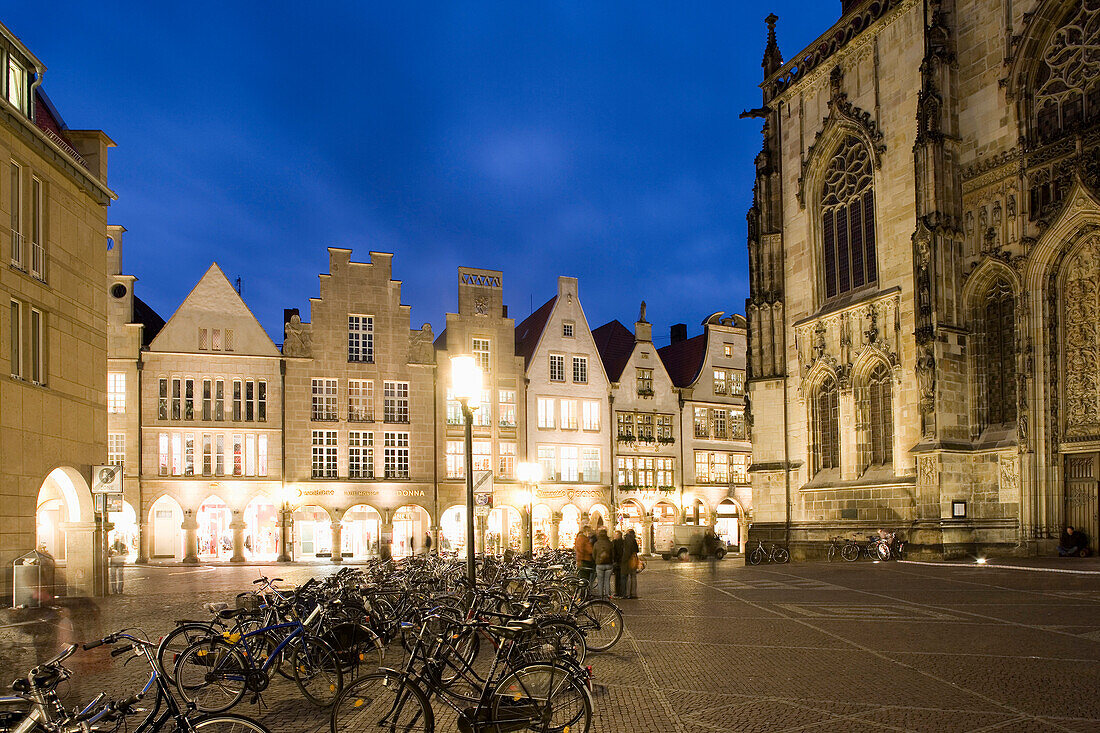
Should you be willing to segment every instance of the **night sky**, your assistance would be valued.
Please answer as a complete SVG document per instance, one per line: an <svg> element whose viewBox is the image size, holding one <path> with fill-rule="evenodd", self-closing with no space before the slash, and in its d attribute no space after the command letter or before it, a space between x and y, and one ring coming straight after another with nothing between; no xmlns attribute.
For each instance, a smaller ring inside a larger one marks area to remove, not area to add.
<svg viewBox="0 0 1100 733"><path fill-rule="evenodd" d="M494 2L147 2L76 3L50 13L33 3L11 4L0 18L48 67L43 86L71 128L103 128L120 146L110 152L110 186L119 194L108 219L127 228L123 267L140 278L136 292L167 319L213 260L242 285L244 298L277 343L282 340L282 308L300 307L305 318L330 246L348 247L361 262L370 250L391 251L414 327L429 320L438 332L457 305L457 265L504 270L506 302L517 322L555 293L557 274L574 275L592 328L616 317L630 326L644 297L658 344L667 343L669 323L687 322L692 336L712 311L743 312L747 288L744 215L751 201L754 157L760 147L759 120L737 120L742 109L758 106L767 12L779 14L778 36L785 59L807 45L840 16L838 0L692 0L688 2Z"/></svg>

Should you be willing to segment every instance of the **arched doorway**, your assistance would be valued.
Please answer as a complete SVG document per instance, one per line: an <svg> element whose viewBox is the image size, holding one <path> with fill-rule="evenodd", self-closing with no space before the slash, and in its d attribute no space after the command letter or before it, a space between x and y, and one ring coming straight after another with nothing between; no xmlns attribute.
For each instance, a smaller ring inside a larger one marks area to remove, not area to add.
<svg viewBox="0 0 1100 733"><path fill-rule="evenodd" d="M151 534L150 555L151 559L175 559L181 556L183 511L177 501L167 495L163 495L154 502L149 511Z"/></svg>
<svg viewBox="0 0 1100 733"><path fill-rule="evenodd" d="M114 547L116 541L120 541L126 548L125 556L127 561L132 562L138 555L139 531L136 513L130 503L123 501L122 512L108 512L108 520L113 526L107 537L108 547Z"/></svg>
<svg viewBox="0 0 1100 733"><path fill-rule="evenodd" d="M727 546L737 548L735 551L739 551L741 539L740 526L740 513L738 505L730 499L726 499L717 505L715 531L720 540Z"/></svg>
<svg viewBox="0 0 1100 733"><path fill-rule="evenodd" d="M49 553L58 564L65 567L64 573L53 577L45 576L42 582L57 586L53 591L60 594L66 586L70 594L93 595L96 590L96 568L105 575L105 558L101 549L97 547L96 535L94 530L92 501L86 478L77 470L70 467L58 467L48 474L39 489L36 505L35 530L35 549Z"/></svg>
<svg viewBox="0 0 1100 733"><path fill-rule="evenodd" d="M653 510L653 518L654 524L673 524L677 522L678 512L674 505L665 501L661 501L654 505Z"/></svg>
<svg viewBox="0 0 1100 733"><path fill-rule="evenodd" d="M701 499L695 498L689 505L685 507L684 518L684 523L697 526L709 525L707 508Z"/></svg>
<svg viewBox="0 0 1100 733"><path fill-rule="evenodd" d="M366 504L359 504L351 507L344 513L341 522L342 550L344 554L350 554L352 558L363 558L377 555L381 524L381 517L378 511Z"/></svg>
<svg viewBox="0 0 1100 733"><path fill-rule="evenodd" d="M460 554L465 553L466 541L466 507L461 505L455 505L444 511L440 523L441 535L439 548L441 552L454 552Z"/></svg>
<svg viewBox="0 0 1100 733"><path fill-rule="evenodd" d="M552 518L552 513L549 507L543 504L540 504L533 507L533 531L534 547L539 550L548 548L550 543Z"/></svg>
<svg viewBox="0 0 1100 733"><path fill-rule="evenodd" d="M626 500L620 506L620 513L621 519L619 523L619 527L624 533L629 530L633 529L640 542L643 534L644 522L644 510L640 504L633 500Z"/></svg>
<svg viewBox="0 0 1100 733"><path fill-rule="evenodd" d="M609 519L610 515L609 510L602 504L594 504L589 510L589 526L596 532L600 527L611 530Z"/></svg>
<svg viewBox="0 0 1100 733"><path fill-rule="evenodd" d="M563 506L561 511L562 519L559 524L559 547L570 548L574 546L576 535L580 527L580 513L579 509L571 504L567 504Z"/></svg>
<svg viewBox="0 0 1100 733"><path fill-rule="evenodd" d="M278 555L278 511L274 504L265 496L260 495L252 499L246 507L244 513L245 530L244 543L245 556L254 560L274 560Z"/></svg>
<svg viewBox="0 0 1100 733"><path fill-rule="evenodd" d="M488 518L488 527L486 539L486 552L501 554L508 548L518 552L521 548L523 533L523 526L520 513L515 508L505 505L493 507Z"/></svg>
<svg viewBox="0 0 1100 733"><path fill-rule="evenodd" d="M232 514L228 506L218 496L210 496L199 507L196 518L198 526L197 532L198 554L200 558L209 559L229 559L232 555L232 530L230 526L232 519Z"/></svg>
<svg viewBox="0 0 1100 733"><path fill-rule="evenodd" d="M36 512L37 549L47 552L58 561L64 561L66 557L66 534L62 523L68 521L64 500L59 497L48 498L43 501L40 491L40 501Z"/></svg>
<svg viewBox="0 0 1100 733"><path fill-rule="evenodd" d="M296 558L303 560L314 560L318 558L331 558L331 541L332 537L330 516L324 508L314 505L308 505L298 508L293 515Z"/></svg>
<svg viewBox="0 0 1100 733"><path fill-rule="evenodd" d="M425 509L417 505L405 505L395 510L393 518L393 529L394 535L392 549L394 557L405 557L423 549L423 540L430 526L430 517Z"/></svg>

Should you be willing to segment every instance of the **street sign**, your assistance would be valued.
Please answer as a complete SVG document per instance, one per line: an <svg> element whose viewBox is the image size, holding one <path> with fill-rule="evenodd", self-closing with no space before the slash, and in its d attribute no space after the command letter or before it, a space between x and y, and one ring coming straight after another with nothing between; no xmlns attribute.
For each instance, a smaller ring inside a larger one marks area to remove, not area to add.
<svg viewBox="0 0 1100 733"><path fill-rule="evenodd" d="M475 494L475 506L478 508L482 508L491 509L493 506L493 495L490 493L482 493L480 492Z"/></svg>
<svg viewBox="0 0 1100 733"><path fill-rule="evenodd" d="M95 504L95 511L102 513L115 513L123 511L123 493L101 493L94 494Z"/></svg>
<svg viewBox="0 0 1100 733"><path fill-rule="evenodd" d="M97 466L93 467L91 492L94 494L116 493L121 494L123 490L123 476L121 467L112 465L106 466Z"/></svg>

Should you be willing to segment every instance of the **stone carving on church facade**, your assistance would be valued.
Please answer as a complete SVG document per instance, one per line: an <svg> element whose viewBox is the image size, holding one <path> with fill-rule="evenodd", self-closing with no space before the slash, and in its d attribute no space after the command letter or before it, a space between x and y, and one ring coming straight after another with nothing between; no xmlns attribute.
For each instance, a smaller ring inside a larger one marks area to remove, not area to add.
<svg viewBox="0 0 1100 733"><path fill-rule="evenodd" d="M803 381L818 362L823 362L829 366L835 375L841 388L847 388L853 366L866 356L877 355L894 369L896 379L898 372L901 329L900 318L900 295L896 292L889 292L873 299L853 305L843 310L799 324L795 328L795 343Z"/></svg>
<svg viewBox="0 0 1100 733"><path fill-rule="evenodd" d="M1064 368L1063 389L1064 435L1068 439L1100 436L1100 344L1098 340L1100 303L1100 239L1094 237L1066 262L1066 277L1062 288L1063 310L1063 362Z"/></svg>

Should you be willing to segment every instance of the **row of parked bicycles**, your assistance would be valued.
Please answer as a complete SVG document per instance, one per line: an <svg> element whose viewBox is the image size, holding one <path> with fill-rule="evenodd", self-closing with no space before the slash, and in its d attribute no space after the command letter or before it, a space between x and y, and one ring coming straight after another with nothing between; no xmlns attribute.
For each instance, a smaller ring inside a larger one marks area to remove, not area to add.
<svg viewBox="0 0 1100 733"><path fill-rule="evenodd" d="M571 554L552 554L535 559L481 559L475 588L467 582L464 563L431 555L340 570L327 578L284 589L279 578L258 577L253 588L236 596L234 603L206 604L208 618L181 620L156 643L129 629L83 645L85 649L112 644L111 656L134 655L149 665L149 679L132 697L110 701L102 694L76 710L64 707L56 690L70 675L63 662L78 650L74 644L12 684L14 696L0 699L0 731L68 733L175 730L202 733L268 733L260 722L228 712L245 699L259 703L271 683L279 677L290 679L307 702L328 710L331 733L435 730L438 700L446 729L465 731L589 731L593 715L592 674L587 655L609 650L623 637L623 613L609 600L589 597L590 582L575 575Z"/></svg>
<svg viewBox="0 0 1100 733"><path fill-rule="evenodd" d="M893 559L898 560L903 559L905 543L898 534L880 530L876 535L872 535L862 542L854 539L837 537L830 538L826 553L827 559L830 563L838 557L848 562L855 562L862 556L874 561L887 561Z"/></svg>

